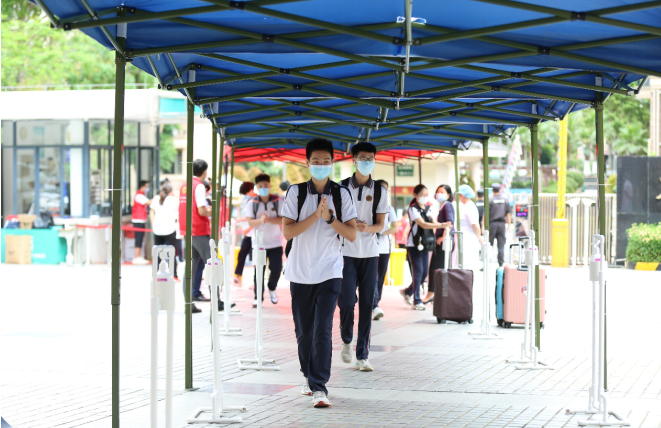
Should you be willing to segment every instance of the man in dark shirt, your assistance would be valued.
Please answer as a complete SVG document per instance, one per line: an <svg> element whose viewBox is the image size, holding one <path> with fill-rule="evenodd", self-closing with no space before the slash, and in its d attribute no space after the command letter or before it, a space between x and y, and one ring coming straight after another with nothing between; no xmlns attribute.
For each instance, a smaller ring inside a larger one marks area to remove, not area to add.
<svg viewBox="0 0 661 428"><path fill-rule="evenodd" d="M497 183L492 184L493 194L489 201L489 237L490 245L493 245L495 239L497 240L498 248L498 262L501 267L504 263L504 252L506 236L506 229L509 229L511 222L511 215L509 202L500 192L501 185Z"/></svg>
<svg viewBox="0 0 661 428"><path fill-rule="evenodd" d="M478 189L477 192L477 197L475 200L475 205L477 206L479 215L479 224L483 226L484 206L484 190L482 189Z"/></svg>

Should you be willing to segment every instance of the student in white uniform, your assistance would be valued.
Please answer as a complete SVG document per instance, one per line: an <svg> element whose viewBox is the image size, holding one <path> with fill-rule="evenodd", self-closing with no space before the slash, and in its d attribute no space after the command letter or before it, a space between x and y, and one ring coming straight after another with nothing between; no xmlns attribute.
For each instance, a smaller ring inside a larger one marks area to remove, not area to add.
<svg viewBox="0 0 661 428"><path fill-rule="evenodd" d="M261 230L263 234L263 243L268 260L270 273L268 284L270 299L273 304L277 304L278 300L276 292L277 284L282 271L282 260L283 254L282 239L282 217L280 217L280 209L284 203L277 194L270 194L270 176L266 174L260 174L255 179L255 189L258 194L248 202L243 213L249 218L248 223L253 230ZM257 281L255 272L254 285L255 300L252 307L257 308ZM262 283L262 301L264 288ZM264 274L267 269L264 265ZM255 245L254 238L251 243Z"/></svg>
<svg viewBox="0 0 661 428"><path fill-rule="evenodd" d="M388 214L386 214L383 230L379 239L379 254L377 284L373 306L372 319L377 321L384 316L384 312L378 305L381 299L390 256L393 248L393 240L394 234L398 231L397 216L394 208L390 205ZM388 192L389 184L384 180L376 180L374 184L383 186Z"/></svg>
<svg viewBox="0 0 661 428"><path fill-rule="evenodd" d="M350 190L357 213L357 239L353 242L345 242L343 247L344 263L342 289L338 301L340 312L340 326L343 343L342 360L346 363L351 363L353 359L352 346L356 301L359 309L358 332L356 347L356 368L361 371L374 371L373 367L368 360L373 305L377 279L379 255L377 234L383 231L386 215L389 211L386 189L376 184L370 176L375 164L376 146L367 142L361 142L351 148L356 171L353 175L340 183Z"/></svg>
<svg viewBox="0 0 661 428"><path fill-rule="evenodd" d="M330 407L325 385L330 377L332 350L332 327L333 315L341 288L343 263L341 240L352 242L356 239L356 210L349 190L328 179L333 169L333 144L328 140L318 138L310 141L306 147L307 163L312 177L309 182L292 185L288 190L282 210L284 238L288 239L288 260L284 276L290 283L293 316L298 346L298 353L301 370L305 378L302 390L303 395L313 395L313 407Z"/></svg>

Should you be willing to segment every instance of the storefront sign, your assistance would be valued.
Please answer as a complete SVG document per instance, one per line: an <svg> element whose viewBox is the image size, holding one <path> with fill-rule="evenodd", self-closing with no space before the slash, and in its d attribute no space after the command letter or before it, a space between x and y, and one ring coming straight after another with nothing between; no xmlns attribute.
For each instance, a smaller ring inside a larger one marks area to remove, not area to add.
<svg viewBox="0 0 661 428"><path fill-rule="evenodd" d="M414 166L412 165L396 165L396 175L400 177L413 177L414 173Z"/></svg>

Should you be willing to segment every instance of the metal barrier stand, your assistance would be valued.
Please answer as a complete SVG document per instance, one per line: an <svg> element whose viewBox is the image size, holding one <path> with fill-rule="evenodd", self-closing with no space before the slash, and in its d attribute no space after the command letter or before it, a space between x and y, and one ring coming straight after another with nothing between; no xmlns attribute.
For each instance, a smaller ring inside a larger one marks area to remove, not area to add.
<svg viewBox="0 0 661 428"><path fill-rule="evenodd" d="M166 428L172 428L173 401L173 342L175 297L174 292L174 270L175 250L173 246L154 246L152 250L152 273L151 296L151 362L150 385L150 428L157 428L158 424L158 325L159 311L164 310L167 314L165 394L165 414ZM158 262L159 256L162 259L159 266Z"/></svg>
<svg viewBox="0 0 661 428"><path fill-rule="evenodd" d="M223 269L224 305L224 328L222 329L220 334L226 336L237 336L242 335L241 328L230 328L230 316L232 312L231 307L232 303L230 286L231 288L231 272L229 260L232 256L230 253L230 243L231 238L228 226L227 226L222 229L222 253L224 264L227 268Z"/></svg>
<svg viewBox="0 0 661 428"><path fill-rule="evenodd" d="M251 359L237 359L238 365L241 370L277 371L281 370L278 366L274 366L276 360L263 358L262 327L262 301L264 277L264 269L266 265L266 251L263 245L263 232L255 228L253 238L253 259L256 277L257 312L256 317L255 346L255 358Z"/></svg>
<svg viewBox="0 0 661 428"><path fill-rule="evenodd" d="M223 394L221 370L221 355L218 319L217 311L213 310L213 305L211 312L212 324L213 381L213 390L211 398L211 407L198 407L186 421L190 424L194 423L223 424L238 423L242 422L241 416L223 416L223 412L234 411L247 412L246 406L225 406L223 402ZM211 257L208 261L205 270L204 277L209 283L211 290L211 303L216 302L218 298L219 281L224 281L223 272L223 262L217 258L217 248L213 239L210 239L209 243L211 251ZM201 416L206 413L211 413L207 416Z"/></svg>
<svg viewBox="0 0 661 428"><path fill-rule="evenodd" d="M503 337L491 332L491 327L489 323L490 319L489 278L489 231L484 229L484 241L482 245L483 278L483 297L482 302L483 306L482 315L482 320L479 333L468 332L475 339L486 339L490 340L497 339L503 339Z"/></svg>
<svg viewBox="0 0 661 428"><path fill-rule="evenodd" d="M604 250L605 240L604 235L592 235L592 255L590 259L590 279L593 289L592 313L593 317L592 336L592 378L589 392L588 409L575 411L567 409L567 414L583 414L596 415L596 419L578 420L578 426L630 426L629 422L615 412L608 410L608 399L604 383L605 359L605 274L608 264Z"/></svg>

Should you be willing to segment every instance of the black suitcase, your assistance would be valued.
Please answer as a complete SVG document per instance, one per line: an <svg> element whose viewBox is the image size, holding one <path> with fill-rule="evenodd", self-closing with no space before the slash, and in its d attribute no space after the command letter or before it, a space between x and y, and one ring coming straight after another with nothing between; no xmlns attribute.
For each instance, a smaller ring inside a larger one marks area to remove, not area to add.
<svg viewBox="0 0 661 428"><path fill-rule="evenodd" d="M435 288L433 314L437 319L437 323L446 323L447 320L462 323L473 323L472 315L473 313L473 271L462 269L454 269L438 269L433 272ZM452 234L460 234L462 232L452 232Z"/></svg>

